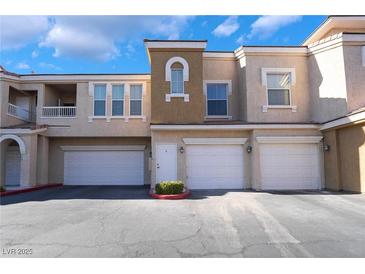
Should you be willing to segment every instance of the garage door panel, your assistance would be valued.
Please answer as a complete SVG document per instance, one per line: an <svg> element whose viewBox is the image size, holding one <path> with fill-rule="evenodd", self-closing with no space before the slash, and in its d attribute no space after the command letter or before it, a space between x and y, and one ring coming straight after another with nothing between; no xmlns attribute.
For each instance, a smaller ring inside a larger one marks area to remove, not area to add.
<svg viewBox="0 0 365 274"><path fill-rule="evenodd" d="M192 145L187 146L186 159L186 163L188 179L188 186L192 189L236 189L243 188L244 184L243 157L243 149L241 145Z"/></svg>
<svg viewBox="0 0 365 274"><path fill-rule="evenodd" d="M221 168L209 169L203 169L193 168L189 169L192 171L188 174L189 178L193 177L197 177L201 178L209 176L211 178L208 173L214 173L214 177L218 177L230 179L229 178L235 179L236 178L241 178L243 174L242 173L242 167L230 167L229 172L227 172L227 168L225 168L219 167Z"/></svg>
<svg viewBox="0 0 365 274"><path fill-rule="evenodd" d="M13 150L9 149L6 153L5 170L5 185L8 186L18 186L20 183L20 167L21 157L19 149Z"/></svg>
<svg viewBox="0 0 365 274"><path fill-rule="evenodd" d="M318 146L317 144L260 144L260 150L261 172L262 189L278 190L287 189L319 189L321 180L320 173L320 166Z"/></svg>
<svg viewBox="0 0 365 274"><path fill-rule="evenodd" d="M144 155L143 151L71 151L69 152L65 152L65 163L64 167L65 173L65 184L78 185L143 185L144 181Z"/></svg>

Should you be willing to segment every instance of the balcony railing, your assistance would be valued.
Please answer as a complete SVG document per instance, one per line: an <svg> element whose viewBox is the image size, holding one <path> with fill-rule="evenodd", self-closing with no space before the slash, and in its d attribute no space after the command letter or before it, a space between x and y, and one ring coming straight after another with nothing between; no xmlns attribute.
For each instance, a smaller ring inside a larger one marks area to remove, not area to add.
<svg viewBox="0 0 365 274"><path fill-rule="evenodd" d="M20 107L16 105L9 103L8 104L8 114L9 114L19 119L29 122L34 122L35 120L35 113L28 110Z"/></svg>
<svg viewBox="0 0 365 274"><path fill-rule="evenodd" d="M43 107L42 110L42 117L51 118L66 118L75 117L76 115L76 107L71 107L59 106L53 107Z"/></svg>

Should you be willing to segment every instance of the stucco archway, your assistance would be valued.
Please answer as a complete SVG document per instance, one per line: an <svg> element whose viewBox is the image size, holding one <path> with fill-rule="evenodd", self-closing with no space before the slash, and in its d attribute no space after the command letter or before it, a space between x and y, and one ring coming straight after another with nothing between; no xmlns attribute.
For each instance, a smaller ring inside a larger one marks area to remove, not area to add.
<svg viewBox="0 0 365 274"><path fill-rule="evenodd" d="M16 141L18 143L20 152L22 157L26 154L26 147L24 141L19 136L11 134L7 134L9 135L4 135L0 136L0 143L5 140L10 139Z"/></svg>

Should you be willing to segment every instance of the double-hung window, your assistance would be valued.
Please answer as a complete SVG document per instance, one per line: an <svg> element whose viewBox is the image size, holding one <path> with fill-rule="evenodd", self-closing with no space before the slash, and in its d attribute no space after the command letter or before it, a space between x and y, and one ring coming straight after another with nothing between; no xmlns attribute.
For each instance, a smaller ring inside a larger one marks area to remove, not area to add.
<svg viewBox="0 0 365 274"><path fill-rule="evenodd" d="M94 87L94 116L105 116L106 114L106 84L95 84Z"/></svg>
<svg viewBox="0 0 365 274"><path fill-rule="evenodd" d="M275 106L289 106L291 102L290 101L290 92L291 78L290 73L268 73L267 76L267 83L268 101L268 105Z"/></svg>
<svg viewBox="0 0 365 274"><path fill-rule="evenodd" d="M222 83L216 83L212 84L207 84L207 115L210 116L225 116L229 113L227 113L228 97L228 84Z"/></svg>
<svg viewBox="0 0 365 274"><path fill-rule="evenodd" d="M171 71L171 93L174 94L183 94L184 92L184 86L183 73L183 69L181 68L172 68Z"/></svg>
<svg viewBox="0 0 365 274"><path fill-rule="evenodd" d="M112 85L112 116L123 116L124 114L124 86L123 84L119 84L117 85Z"/></svg>
<svg viewBox="0 0 365 274"><path fill-rule="evenodd" d="M131 85L130 88L130 115L133 116L141 116L142 114L142 85Z"/></svg>

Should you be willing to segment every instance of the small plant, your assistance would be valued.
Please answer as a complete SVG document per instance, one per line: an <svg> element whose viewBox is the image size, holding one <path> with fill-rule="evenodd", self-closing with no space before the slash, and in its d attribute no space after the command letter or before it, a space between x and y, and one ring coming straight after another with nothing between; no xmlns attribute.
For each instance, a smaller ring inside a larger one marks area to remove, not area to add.
<svg viewBox="0 0 365 274"><path fill-rule="evenodd" d="M0 186L0 192L5 192L5 188L2 186Z"/></svg>
<svg viewBox="0 0 365 274"><path fill-rule="evenodd" d="M155 188L156 193L159 194L163 194L167 195L172 194L178 194L183 193L184 189L184 183L181 181L164 181L162 182L157 184Z"/></svg>

